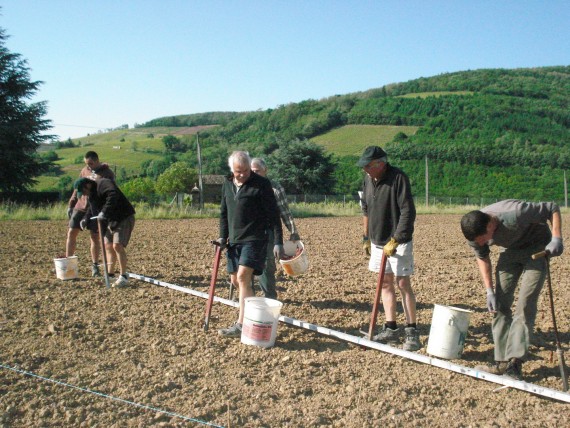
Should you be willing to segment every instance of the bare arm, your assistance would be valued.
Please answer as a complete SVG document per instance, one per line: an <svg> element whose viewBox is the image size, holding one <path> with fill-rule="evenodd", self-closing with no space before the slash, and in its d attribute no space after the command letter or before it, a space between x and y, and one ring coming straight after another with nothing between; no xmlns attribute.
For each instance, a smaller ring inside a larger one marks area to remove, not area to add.
<svg viewBox="0 0 570 428"><path fill-rule="evenodd" d="M488 256L482 259L477 258L477 264L484 284L486 289L490 289L493 290L492 269L491 261Z"/></svg>
<svg viewBox="0 0 570 428"><path fill-rule="evenodd" d="M560 211L555 211L552 216L551 227L552 230L552 234L554 238L562 238L561 229L562 228L561 221L561 216Z"/></svg>
<svg viewBox="0 0 570 428"><path fill-rule="evenodd" d="M363 216L363 236L368 236L369 230L368 220L368 216Z"/></svg>

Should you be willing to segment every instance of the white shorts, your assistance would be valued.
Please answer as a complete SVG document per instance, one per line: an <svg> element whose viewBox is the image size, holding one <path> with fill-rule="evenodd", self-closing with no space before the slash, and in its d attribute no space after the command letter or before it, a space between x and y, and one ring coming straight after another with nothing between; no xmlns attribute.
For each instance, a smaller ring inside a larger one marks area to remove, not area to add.
<svg viewBox="0 0 570 428"><path fill-rule="evenodd" d="M393 274L394 272L396 276L411 276L414 272L413 241L408 242L403 244L399 244L394 255L387 258L386 268L385 273ZM371 246L371 254L369 262L369 270L375 272L379 272L383 250L383 246L377 246L373 243Z"/></svg>

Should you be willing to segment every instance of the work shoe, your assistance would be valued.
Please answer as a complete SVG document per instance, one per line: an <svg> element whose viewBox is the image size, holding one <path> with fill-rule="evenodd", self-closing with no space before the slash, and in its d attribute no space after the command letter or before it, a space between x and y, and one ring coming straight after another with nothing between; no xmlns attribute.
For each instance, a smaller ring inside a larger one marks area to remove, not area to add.
<svg viewBox="0 0 570 428"><path fill-rule="evenodd" d="M127 286L128 284L128 279L121 275L120 274L118 278L112 285L112 287L115 288L123 288Z"/></svg>
<svg viewBox="0 0 570 428"><path fill-rule="evenodd" d="M507 369L508 363L507 361L495 361L493 364L489 365L481 365L475 366L474 370L481 371L485 371L485 372L497 375L503 375Z"/></svg>
<svg viewBox="0 0 570 428"><path fill-rule="evenodd" d="M227 328L218 330L219 335L226 337L241 337L242 329L242 324L235 322L233 325Z"/></svg>
<svg viewBox="0 0 570 428"><path fill-rule="evenodd" d="M372 340L377 342L384 343L398 343L400 340L399 336L400 336L401 331L399 328L393 329L384 326L380 333L374 336L373 336Z"/></svg>
<svg viewBox="0 0 570 428"><path fill-rule="evenodd" d="M92 277L100 277L101 275L98 264L94 263L93 262L92 269Z"/></svg>
<svg viewBox="0 0 570 428"><path fill-rule="evenodd" d="M516 358L512 358L508 363L508 364L504 373L504 375L520 381L524 380L523 379L522 372L522 362L520 359Z"/></svg>
<svg viewBox="0 0 570 428"><path fill-rule="evenodd" d="M421 347L421 343L419 339L419 330L414 327L405 327L405 340L403 345L403 349L407 351L418 351Z"/></svg>

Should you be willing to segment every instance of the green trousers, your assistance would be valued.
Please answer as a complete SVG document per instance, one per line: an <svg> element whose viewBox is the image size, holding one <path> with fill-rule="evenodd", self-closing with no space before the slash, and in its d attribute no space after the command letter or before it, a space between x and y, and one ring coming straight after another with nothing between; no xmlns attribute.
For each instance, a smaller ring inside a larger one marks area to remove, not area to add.
<svg viewBox="0 0 570 428"><path fill-rule="evenodd" d="M537 313L537 302L546 277L546 261L543 257L536 260L531 259L531 255L544 250L544 244L521 250L507 249L499 255L496 270L496 283L495 290L497 301L497 311L494 316L492 324L492 331L495 348L494 353L495 361L507 361L512 358L524 359L527 354L533 331ZM515 291L520 278L520 284L516 307L513 313L512 307L515 299Z"/></svg>
<svg viewBox="0 0 570 428"><path fill-rule="evenodd" d="M260 287L265 297L275 299L277 299L276 284L276 280L275 276L276 270L276 264L273 252L274 244L274 234L273 230L268 230L268 237L266 261L266 266L262 274L258 278Z"/></svg>

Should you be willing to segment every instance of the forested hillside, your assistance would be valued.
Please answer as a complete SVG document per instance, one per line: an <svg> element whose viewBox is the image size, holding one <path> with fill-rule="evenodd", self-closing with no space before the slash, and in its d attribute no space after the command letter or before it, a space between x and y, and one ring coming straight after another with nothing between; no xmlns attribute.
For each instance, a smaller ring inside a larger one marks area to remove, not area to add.
<svg viewBox="0 0 570 428"><path fill-rule="evenodd" d="M190 126L216 124L221 125L200 134L205 169L211 174L227 170L225 160L229 151L238 148L249 150L253 155L265 156L271 164L273 155L279 148L282 153L293 141L308 140L345 125L383 125L420 127L412 136L400 132L385 147L392 163L404 167L411 177L416 194L424 194L425 158L429 161L430 193L437 196L518 197L559 200L563 198L563 173L570 165L570 66L527 69L497 69L457 72L390 85L362 92L284 105L269 110L244 113L214 113L160 118L140 126ZM341 156L325 152L337 166L329 183L336 192L347 193L357 191L359 180L357 168L349 172L357 156ZM342 177L353 177L348 181Z"/></svg>

